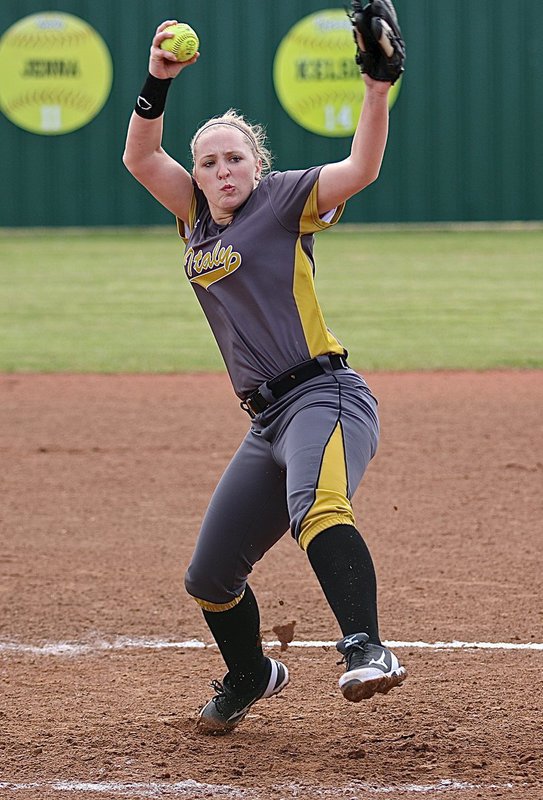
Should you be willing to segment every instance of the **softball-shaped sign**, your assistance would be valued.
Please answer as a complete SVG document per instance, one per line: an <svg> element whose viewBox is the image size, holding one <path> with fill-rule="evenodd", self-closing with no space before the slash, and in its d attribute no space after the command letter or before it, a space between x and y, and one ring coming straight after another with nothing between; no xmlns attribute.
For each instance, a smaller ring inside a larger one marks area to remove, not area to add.
<svg viewBox="0 0 543 800"><path fill-rule="evenodd" d="M22 18L6 31L0 40L0 109L16 125L30 132L47 135L64 134L84 126L98 114L109 96L112 80L112 63L109 51L101 37L88 23L72 15L58 12L44 12Z"/></svg>
<svg viewBox="0 0 543 800"><path fill-rule="evenodd" d="M355 46L350 22L343 10L331 9L317 12L305 17L293 26L280 43L274 60L273 71L274 86L279 100L285 111L302 127L314 133L329 137L351 136L355 130L359 115L365 87L355 60ZM399 91L401 80L391 88L389 106L393 105Z"/></svg>

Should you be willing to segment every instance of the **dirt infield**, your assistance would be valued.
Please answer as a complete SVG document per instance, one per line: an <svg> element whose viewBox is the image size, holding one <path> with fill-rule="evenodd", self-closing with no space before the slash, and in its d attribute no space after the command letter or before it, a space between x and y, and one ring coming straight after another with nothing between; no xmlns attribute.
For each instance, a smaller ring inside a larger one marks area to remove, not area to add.
<svg viewBox="0 0 543 800"><path fill-rule="evenodd" d="M194 603L183 593L182 578L209 495L248 424L223 376L0 376L1 536L0 569L0 798L23 800L74 798L183 798L218 797L263 800L285 798L462 798L543 798L543 649L526 644L543 642L542 536L543 472L543 372L482 373L377 374L366 376L379 399L383 431L380 449L354 501L358 522L372 549L378 571L382 636L395 645L410 674L404 686L387 696L355 705L346 702L337 689L337 654L330 645L340 634L303 555L287 535L256 568L251 582L261 605L264 640L276 640L274 628L294 622L294 643L281 653L278 644L269 649L287 662L292 682L280 696L258 704L234 735L208 739L195 734L195 713L209 694L209 680L223 676L217 649L197 646L210 638Z"/></svg>

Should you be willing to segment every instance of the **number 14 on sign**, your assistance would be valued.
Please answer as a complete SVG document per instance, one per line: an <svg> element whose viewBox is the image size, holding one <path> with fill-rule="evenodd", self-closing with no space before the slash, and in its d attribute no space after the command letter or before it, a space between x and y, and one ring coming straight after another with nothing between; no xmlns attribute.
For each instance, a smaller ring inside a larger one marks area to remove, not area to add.
<svg viewBox="0 0 543 800"><path fill-rule="evenodd" d="M351 105L342 105L338 110L334 105L328 104L324 106L325 124L326 129L330 131L343 130L347 132L352 132L353 128L353 111Z"/></svg>

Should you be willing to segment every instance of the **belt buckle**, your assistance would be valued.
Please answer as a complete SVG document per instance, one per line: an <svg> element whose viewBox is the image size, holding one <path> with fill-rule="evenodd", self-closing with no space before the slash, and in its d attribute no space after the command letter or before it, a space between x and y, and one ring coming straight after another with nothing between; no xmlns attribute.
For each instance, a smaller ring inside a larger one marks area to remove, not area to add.
<svg viewBox="0 0 543 800"><path fill-rule="evenodd" d="M248 400L245 400L240 402L240 408L247 412L251 419L254 419L256 416L256 414L249 404Z"/></svg>
<svg viewBox="0 0 543 800"><path fill-rule="evenodd" d="M254 418L268 408L270 404L260 393L258 389L257 389L243 401L240 403L240 407L248 413L253 420Z"/></svg>

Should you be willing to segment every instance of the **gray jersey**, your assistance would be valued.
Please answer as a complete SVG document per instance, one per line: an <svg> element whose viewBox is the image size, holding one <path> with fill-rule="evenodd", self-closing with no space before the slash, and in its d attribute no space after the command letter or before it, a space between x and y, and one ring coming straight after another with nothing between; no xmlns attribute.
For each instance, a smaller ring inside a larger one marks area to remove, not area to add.
<svg viewBox="0 0 543 800"><path fill-rule="evenodd" d="M233 221L228 226L219 226L213 220L205 196L195 184L187 232L182 221L178 219L178 229L186 244L184 263L185 272L194 289L220 349L236 394L243 399L264 382L301 362L326 353L344 354L346 350L326 326L315 292L314 279L313 234L336 223L344 209L342 204L327 222L319 216L317 206L317 184L321 166L305 170L274 172L264 177L246 201L235 213Z"/></svg>

